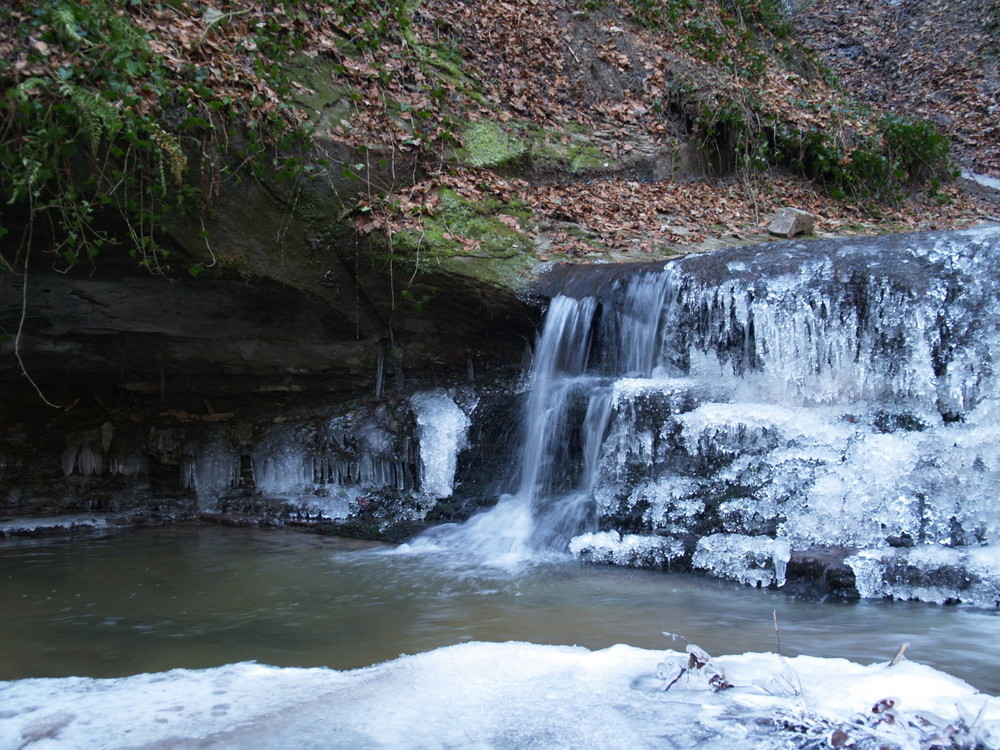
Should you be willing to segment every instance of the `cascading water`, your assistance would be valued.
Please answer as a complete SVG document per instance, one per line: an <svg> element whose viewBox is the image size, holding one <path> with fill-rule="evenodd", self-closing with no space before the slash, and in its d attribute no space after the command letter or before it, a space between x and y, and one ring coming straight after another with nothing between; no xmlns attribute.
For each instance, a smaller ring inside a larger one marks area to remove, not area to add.
<svg viewBox="0 0 1000 750"><path fill-rule="evenodd" d="M567 298L555 299L550 308L531 374L530 389L525 410L525 422L518 488L515 493L503 496L492 511L475 517L463 526L440 529L415 545L419 548L429 543L471 549L495 563L516 562L532 555L535 550L553 545L558 537L578 531L582 515L592 515L592 503L587 495L571 491L581 480L569 477L569 421L565 417L570 406L579 403L593 379L584 377L591 336L591 327L595 306L594 300L577 301ZM587 407L589 432L581 437L594 454L605 426L608 410L599 406ZM593 473L596 466L586 467ZM600 395L593 402L601 402ZM544 499L545 507L538 507Z"/></svg>
<svg viewBox="0 0 1000 750"><path fill-rule="evenodd" d="M656 270L574 269L553 299L538 343L525 410L523 450L517 491L461 527L438 533L435 543L471 547L488 557L526 556L567 546L583 558L632 563L685 558L693 567L756 584L781 583L791 550L838 546L861 550L850 560L863 596L890 594L942 600L960 598L991 607L1000 596L1000 563L993 551L1000 536L1000 425L996 381L1000 336L1000 231L994 229L831 242L783 243L691 256ZM945 581L944 569L961 571L967 582Z"/></svg>
<svg viewBox="0 0 1000 750"><path fill-rule="evenodd" d="M660 314L669 285L663 276L636 277L628 292L599 310L598 300L590 295L579 299L561 295L552 300L535 354L524 413L523 439L516 492L503 496L492 510L475 517L463 526L436 530L427 538L435 544L471 549L492 562L507 563L565 549L571 537L596 527L594 492L600 473L602 451L612 411L615 379L622 373L635 376L649 376L656 360ZM596 332L602 342L612 342L597 353L598 366L593 366L592 342Z"/></svg>

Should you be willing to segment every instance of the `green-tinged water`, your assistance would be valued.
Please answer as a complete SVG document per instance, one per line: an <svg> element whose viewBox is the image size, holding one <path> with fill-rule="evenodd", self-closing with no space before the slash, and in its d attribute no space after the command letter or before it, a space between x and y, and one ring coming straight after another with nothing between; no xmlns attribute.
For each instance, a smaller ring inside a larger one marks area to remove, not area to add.
<svg viewBox="0 0 1000 750"><path fill-rule="evenodd" d="M405 554L337 539L287 532L267 532L215 527L171 527L61 540L0 542L0 679L78 675L109 677L181 667L200 668L247 660L283 666L359 667L459 642L520 640L543 644L576 644L597 650L620 642L644 648L683 649L685 642L664 637L663 630L681 635L716 655L779 649L786 655L841 657L865 663L888 660L902 642L910 642L908 657L963 678L986 692L1000 694L1000 612L889 601L823 604L794 600L780 592L752 590L712 579L564 563L540 564L512 571L466 568L447 556Z"/></svg>

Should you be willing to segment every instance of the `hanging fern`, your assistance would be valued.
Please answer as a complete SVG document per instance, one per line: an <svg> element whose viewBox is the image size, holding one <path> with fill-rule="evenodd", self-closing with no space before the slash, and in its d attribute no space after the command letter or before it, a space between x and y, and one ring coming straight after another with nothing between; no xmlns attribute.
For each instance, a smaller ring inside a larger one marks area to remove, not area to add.
<svg viewBox="0 0 1000 750"><path fill-rule="evenodd" d="M148 44L130 16L109 0L74 1L50 0L32 5L30 15L24 2L0 12L0 24L6 29L13 29L21 50L21 66L31 73L19 80L19 70L0 66L0 103L0 182L12 196L8 204L26 211L29 223L48 215L47 224L62 230L53 250L67 266L95 255L112 237L99 225L100 216L114 207L135 214L118 195L126 183L132 191L151 193L139 211L161 211L167 204L165 189L151 192L165 161L174 184L181 183L186 162L177 137L167 133L157 120L156 110L139 108L142 81L135 76L135 62L151 59ZM150 226L144 217L125 216L129 225Z"/></svg>
<svg viewBox="0 0 1000 750"><path fill-rule="evenodd" d="M59 88L59 93L75 106L78 113L80 130L92 152L96 154L103 142L110 143L126 125L120 112L97 92L64 82Z"/></svg>
<svg viewBox="0 0 1000 750"><path fill-rule="evenodd" d="M163 162L165 158L174 183L180 186L187 164L187 158L181 147L177 137L167 132L154 122L150 127L152 138L160 150L158 154L160 169L160 179L161 185L166 191L166 182L163 167Z"/></svg>

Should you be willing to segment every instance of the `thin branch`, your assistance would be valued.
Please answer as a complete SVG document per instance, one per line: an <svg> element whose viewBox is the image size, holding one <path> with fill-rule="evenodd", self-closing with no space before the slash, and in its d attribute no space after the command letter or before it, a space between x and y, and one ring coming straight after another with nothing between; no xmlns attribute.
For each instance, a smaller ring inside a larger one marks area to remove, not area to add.
<svg viewBox="0 0 1000 750"><path fill-rule="evenodd" d="M900 646L890 661L887 665L887 667L891 667L896 665L904 656L910 645L908 642L903 642Z"/></svg>
<svg viewBox="0 0 1000 750"><path fill-rule="evenodd" d="M204 222L204 216L199 217L202 231L202 236L206 249L212 258L212 262L205 268L210 268L217 265L217 259L210 245L206 228Z"/></svg>
<svg viewBox="0 0 1000 750"><path fill-rule="evenodd" d="M30 254L27 250L24 254L24 259L22 276L23 280L22 287L21 314L14 342L14 353L22 373L34 389L42 401L48 406L57 409L62 408L57 404L49 401L38 385L31 376L28 371L21 354L21 343L24 326L26 321L28 304L27 298L28 282L28 262ZM29 238L28 242L30 247L31 224L28 228Z"/></svg>
<svg viewBox="0 0 1000 750"><path fill-rule="evenodd" d="M682 667L678 675L668 684L664 688L664 692L666 692L688 672L687 667Z"/></svg>

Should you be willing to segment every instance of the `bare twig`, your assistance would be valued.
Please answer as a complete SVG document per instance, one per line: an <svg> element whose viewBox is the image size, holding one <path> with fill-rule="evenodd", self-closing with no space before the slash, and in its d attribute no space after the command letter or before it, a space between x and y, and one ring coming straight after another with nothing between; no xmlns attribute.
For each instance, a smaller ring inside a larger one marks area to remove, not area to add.
<svg viewBox="0 0 1000 750"><path fill-rule="evenodd" d="M204 218L200 216L200 220L202 232L202 237L204 241L205 247L212 259L212 263L205 267L209 268L214 267L217 263L217 259L210 245L207 231L204 222Z"/></svg>
<svg viewBox="0 0 1000 750"><path fill-rule="evenodd" d="M904 656L906 652L910 645L908 642L903 642L897 650L895 654L887 665L887 667L891 667L896 665Z"/></svg>
<svg viewBox="0 0 1000 750"><path fill-rule="evenodd" d="M667 691L687 673L687 668L682 667L678 675L669 683L665 686L664 691L665 692Z"/></svg>

